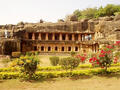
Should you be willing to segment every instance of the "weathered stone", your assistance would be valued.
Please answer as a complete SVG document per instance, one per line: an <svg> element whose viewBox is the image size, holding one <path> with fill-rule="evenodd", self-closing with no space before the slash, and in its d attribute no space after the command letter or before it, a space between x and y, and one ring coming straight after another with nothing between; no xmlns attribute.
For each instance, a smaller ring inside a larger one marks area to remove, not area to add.
<svg viewBox="0 0 120 90"><path fill-rule="evenodd" d="M114 21L116 21L120 20L120 14L119 14L115 16Z"/></svg>
<svg viewBox="0 0 120 90"><path fill-rule="evenodd" d="M76 20L76 16L70 16L67 21L63 22L61 19L59 22L55 23L48 22L40 23L25 23L21 22L16 25L1 25L0 28L0 40L1 38L0 45L0 54L10 54L15 51L27 52L28 51L37 51L35 50L42 52L55 52L55 47L57 46L57 50L56 52L66 52L75 51L75 49L82 52L86 51L87 52L91 51L96 52L98 49L99 45L108 44L112 43L117 40L120 40L120 22L119 18L116 19L117 16L107 17L103 17L96 19L83 19L79 21ZM5 29L8 29L9 34L10 32L10 37L6 39L5 39L4 35L5 33ZM42 51L42 50L44 46L44 51ZM64 51L61 50L65 49L64 50ZM87 37L88 39L85 38Z"/></svg>

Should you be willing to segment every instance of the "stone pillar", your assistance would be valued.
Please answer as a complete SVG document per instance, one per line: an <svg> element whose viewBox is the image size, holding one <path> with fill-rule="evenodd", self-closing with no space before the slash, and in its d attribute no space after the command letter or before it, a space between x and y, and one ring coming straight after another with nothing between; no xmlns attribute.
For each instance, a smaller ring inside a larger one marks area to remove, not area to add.
<svg viewBox="0 0 120 90"><path fill-rule="evenodd" d="M19 40L17 43L17 51L21 52L21 42Z"/></svg>
<svg viewBox="0 0 120 90"><path fill-rule="evenodd" d="M94 34L90 34L92 35L92 40L96 39L95 38L95 35Z"/></svg>
<svg viewBox="0 0 120 90"><path fill-rule="evenodd" d="M78 34L78 41L81 41L81 34Z"/></svg>
<svg viewBox="0 0 120 90"><path fill-rule="evenodd" d="M55 40L55 33L53 33L52 36L52 40Z"/></svg>
<svg viewBox="0 0 120 90"><path fill-rule="evenodd" d="M61 42L62 40L62 33L60 33L59 38Z"/></svg>
<svg viewBox="0 0 120 90"><path fill-rule="evenodd" d="M32 36L32 40L35 40L35 33L33 33Z"/></svg>
<svg viewBox="0 0 120 90"><path fill-rule="evenodd" d="M58 52L61 52L61 46L58 46Z"/></svg>
<svg viewBox="0 0 120 90"><path fill-rule="evenodd" d="M41 33L39 33L39 35L38 39L41 40Z"/></svg>
<svg viewBox="0 0 120 90"><path fill-rule="evenodd" d="M65 45L65 52L67 52L67 45Z"/></svg>
<svg viewBox="0 0 120 90"><path fill-rule="evenodd" d="M46 33L46 40L48 40L48 33Z"/></svg>
<svg viewBox="0 0 120 90"><path fill-rule="evenodd" d="M72 35L72 41L76 40L75 39L75 37L73 33Z"/></svg>
<svg viewBox="0 0 120 90"><path fill-rule="evenodd" d="M68 42L68 34L66 34L66 39Z"/></svg>

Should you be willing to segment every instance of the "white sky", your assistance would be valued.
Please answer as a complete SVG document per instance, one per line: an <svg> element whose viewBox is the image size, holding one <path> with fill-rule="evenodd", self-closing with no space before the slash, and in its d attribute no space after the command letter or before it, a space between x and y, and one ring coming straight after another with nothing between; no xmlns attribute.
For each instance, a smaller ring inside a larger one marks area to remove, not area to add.
<svg viewBox="0 0 120 90"><path fill-rule="evenodd" d="M79 9L81 10L87 8L91 7L95 7L104 6L108 4L120 4L120 0L0 0L0 25L7 24L16 24L21 21L26 22L39 22L40 19L42 19L46 21L56 22L58 19L65 18L66 15L71 14L74 10Z"/></svg>

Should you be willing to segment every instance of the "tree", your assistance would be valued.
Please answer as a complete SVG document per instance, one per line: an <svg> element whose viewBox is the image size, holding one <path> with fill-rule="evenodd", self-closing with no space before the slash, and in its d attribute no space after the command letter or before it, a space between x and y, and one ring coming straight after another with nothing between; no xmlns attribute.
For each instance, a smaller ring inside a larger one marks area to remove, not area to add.
<svg viewBox="0 0 120 90"><path fill-rule="evenodd" d="M95 14L97 10L96 8L88 8L86 9L81 12L83 17L86 18L94 18L95 16Z"/></svg>

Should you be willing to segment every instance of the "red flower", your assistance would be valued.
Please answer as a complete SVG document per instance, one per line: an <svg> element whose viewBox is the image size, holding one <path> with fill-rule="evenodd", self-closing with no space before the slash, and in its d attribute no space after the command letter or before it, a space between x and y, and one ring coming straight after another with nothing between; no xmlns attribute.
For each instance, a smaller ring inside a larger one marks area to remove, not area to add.
<svg viewBox="0 0 120 90"><path fill-rule="evenodd" d="M105 54L107 53L103 50L101 50L102 55L103 54Z"/></svg>
<svg viewBox="0 0 120 90"><path fill-rule="evenodd" d="M116 44L120 44L120 41L116 41Z"/></svg>
<svg viewBox="0 0 120 90"><path fill-rule="evenodd" d="M111 49L114 47L112 45L108 45L106 48Z"/></svg>
<svg viewBox="0 0 120 90"><path fill-rule="evenodd" d="M97 64L100 64L98 61Z"/></svg>
<svg viewBox="0 0 120 90"><path fill-rule="evenodd" d="M100 54L99 57L104 57L105 55L104 54Z"/></svg>
<svg viewBox="0 0 120 90"><path fill-rule="evenodd" d="M91 63L99 60L95 57L93 57L89 59L90 64Z"/></svg>

